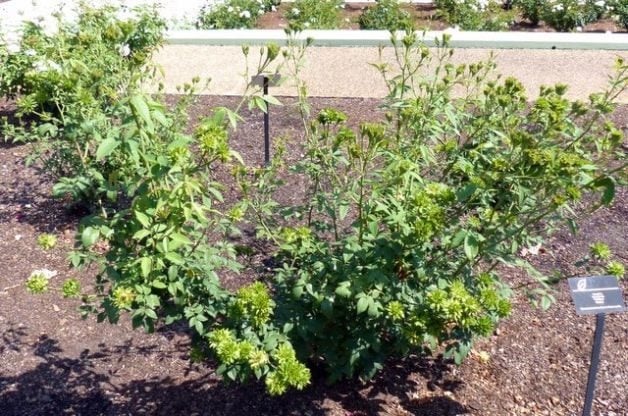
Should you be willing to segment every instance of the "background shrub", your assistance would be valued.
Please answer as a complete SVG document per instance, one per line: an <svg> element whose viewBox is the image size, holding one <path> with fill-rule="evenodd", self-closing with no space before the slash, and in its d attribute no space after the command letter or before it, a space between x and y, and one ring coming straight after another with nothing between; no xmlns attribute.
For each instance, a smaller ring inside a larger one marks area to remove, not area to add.
<svg viewBox="0 0 628 416"><path fill-rule="evenodd" d="M512 11L507 11L502 8L502 3L494 0L436 0L435 3L439 12L450 24L459 26L462 30L485 30L489 31L506 30L514 19L514 15Z"/></svg>
<svg viewBox="0 0 628 416"><path fill-rule="evenodd" d="M498 263L526 269L537 282L528 294L543 307L549 307L554 298L547 290L551 281L518 256L519 249L540 243L554 228L571 220L570 207L580 204L585 192L601 192L603 204L613 198L617 169L606 164L623 141L623 134L605 119L614 107L608 99L627 87L628 67L619 60L617 77L612 80L608 94L592 95L589 104L567 100L565 84L545 88L530 108L523 86L515 79L489 80L495 64L489 62L457 66L448 63L449 50L440 50L433 57L424 46L415 47L416 37L409 35L395 43L405 59L394 78L387 79L391 91L386 101L387 122L362 124L356 131L348 127L346 115L333 109L322 110L309 126L304 158L288 168L306 177L306 196L301 203L283 206L271 197L282 188L279 182L271 180L274 170L251 175L244 169L238 175L246 205L260 234L278 246L272 313L263 332L237 319L228 326L241 342L255 342L270 329L289 339L300 361L324 366L331 381L346 377L371 378L390 356L432 352L440 346L458 363L468 354L475 339L490 334L499 320L510 313L510 289L497 270ZM438 67L436 81L419 77L417 67L434 64ZM451 93L456 86L466 86L470 94L456 100ZM390 67L382 66L385 78ZM625 167L625 154L618 163ZM242 368L229 366L236 374Z"/></svg>
<svg viewBox="0 0 628 416"><path fill-rule="evenodd" d="M624 1L620 0L615 0L609 4L612 10L612 14L622 26L626 29L628 29L628 3Z"/></svg>
<svg viewBox="0 0 628 416"><path fill-rule="evenodd" d="M113 197L117 191L108 188L102 171L117 170L121 161L110 160L104 162L97 152L102 143L110 143L115 130L111 127L131 111L116 104L124 100L129 91L138 88L154 75L155 70L150 63L151 54L161 45L165 23L153 9L140 8L128 14L112 7L92 8L83 5L78 11L78 18L75 22L59 21L58 29L53 33L48 33L36 23L25 23L21 39L17 45L0 44L0 53L7 62L0 69L0 95L15 100L21 122L18 126L5 123L4 130L5 139L16 141L36 140L39 144L32 158L41 158L45 167L59 182L55 188L56 195L70 195L77 200L97 202L105 192Z"/></svg>
<svg viewBox="0 0 628 416"><path fill-rule="evenodd" d="M545 4L542 14L543 21L556 30L562 32L574 31L578 27L582 27L594 20L591 11L592 9L587 7L586 2L579 0L548 0Z"/></svg>
<svg viewBox="0 0 628 416"><path fill-rule="evenodd" d="M413 23L410 14L402 9L397 0L378 0L376 4L365 9L359 19L360 28L374 30L405 30L413 27Z"/></svg>
<svg viewBox="0 0 628 416"><path fill-rule="evenodd" d="M446 37L434 51L422 43L411 30L401 38L393 37L399 68L377 63L389 91L382 105L385 121L350 128L345 113L326 108L310 119L303 88L299 88L304 142L303 157L293 162L284 159L281 147L268 167L249 167L229 145L229 132L239 119L236 113L220 107L188 134L186 105L192 99L198 79L183 87L186 94L172 110L141 90L143 76L132 79L98 111L81 112L79 104L58 114L71 116L51 124L52 114L33 122L33 129L57 128L47 150L77 158L84 170L64 179L76 186L87 173L96 196L110 200L81 221L71 262L76 268L99 265L95 293L83 295L85 313L96 312L100 320L118 321L121 313L130 313L133 324L151 331L158 322L185 321L209 347L219 364L218 373L228 380L243 382L252 378L263 380L269 394L282 394L290 388L302 389L311 381L310 367L324 367L331 382L346 377L372 378L388 358L440 352L460 364L478 338L490 335L500 320L509 315L511 289L501 274L500 265L522 268L530 275L528 295L546 309L551 303L550 280L519 255L521 249L541 243L554 229L567 223L576 228L573 209L586 203L585 193L599 194L599 206L613 202L618 175L625 175L624 134L609 121L615 99L628 87L628 66L619 58L607 91L591 95L587 103L566 99L567 85L544 86L532 104L517 79L494 77L494 61L453 65ZM272 274L231 292L221 285L221 276L241 270L232 240L247 222L257 230L256 238L266 240ZM302 176L304 187L303 199L285 204L278 199L287 171ZM217 171L230 171L240 196L233 204L224 203ZM610 274L623 275L626 269L600 244L593 251ZM297 80L304 46L283 50ZM46 272L37 271L26 285L33 293L47 290ZM280 53L278 46L265 47L258 72L263 72ZM257 94L250 101L259 108L278 101L274 98ZM74 297L81 288L69 283L64 292ZM430 68L435 76L425 77L423 68Z"/></svg>
<svg viewBox="0 0 628 416"><path fill-rule="evenodd" d="M280 3L278 0L227 0L208 4L202 8L197 23L197 27L201 29L239 29L252 28L259 17Z"/></svg>
<svg viewBox="0 0 628 416"><path fill-rule="evenodd" d="M294 29L333 29L338 26L340 18L340 11L344 6L344 0L296 0L287 11L287 18Z"/></svg>
<svg viewBox="0 0 628 416"><path fill-rule="evenodd" d="M547 3L547 0L513 0L513 6L521 11L523 17L527 19L534 25L538 25L541 19L542 13L546 3Z"/></svg>

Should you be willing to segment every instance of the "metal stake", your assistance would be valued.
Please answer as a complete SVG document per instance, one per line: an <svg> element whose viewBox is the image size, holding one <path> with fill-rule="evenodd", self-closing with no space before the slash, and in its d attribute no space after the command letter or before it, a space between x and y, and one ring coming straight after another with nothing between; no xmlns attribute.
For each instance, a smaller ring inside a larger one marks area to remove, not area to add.
<svg viewBox="0 0 628 416"><path fill-rule="evenodd" d="M596 379L602 346L605 321L605 313L596 314L596 326L592 350L590 368L588 376L587 386L584 406L583 411L583 416L591 416L592 404L594 396Z"/></svg>
<svg viewBox="0 0 628 416"><path fill-rule="evenodd" d="M269 121L269 114L270 106L267 102L266 108L266 112L264 114L264 160L266 166L270 165L270 144ZM269 79L267 76L263 76L263 95L268 96Z"/></svg>

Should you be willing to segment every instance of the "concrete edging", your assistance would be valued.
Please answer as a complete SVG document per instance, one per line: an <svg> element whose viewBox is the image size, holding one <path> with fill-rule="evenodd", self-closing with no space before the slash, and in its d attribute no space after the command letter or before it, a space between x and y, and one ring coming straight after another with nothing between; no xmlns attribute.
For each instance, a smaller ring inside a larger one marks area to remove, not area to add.
<svg viewBox="0 0 628 416"><path fill-rule="evenodd" d="M450 29L443 31L435 31L425 32L422 37L427 46L435 46L435 40L448 33L451 37L450 46L456 48L532 49L566 49L589 50L610 50L621 51L628 50L628 34L608 33L558 33L526 32L473 32ZM288 38L283 30L182 30L168 32L166 36L167 43L173 45L205 45L209 46L250 45L266 44L272 42L285 44ZM352 47L373 47L390 45L390 33L386 31L346 30L311 30L301 32L296 38L302 40L309 38L313 39L313 46Z"/></svg>

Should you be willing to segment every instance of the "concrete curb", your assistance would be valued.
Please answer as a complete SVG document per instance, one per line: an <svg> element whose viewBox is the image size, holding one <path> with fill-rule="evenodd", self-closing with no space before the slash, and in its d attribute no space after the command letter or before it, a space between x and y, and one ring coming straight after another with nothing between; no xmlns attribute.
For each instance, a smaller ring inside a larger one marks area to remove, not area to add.
<svg viewBox="0 0 628 416"><path fill-rule="evenodd" d="M609 50L622 51L628 50L628 34L606 33L552 33L530 32L472 32L451 30L425 32L420 38L429 46L436 46L436 40L447 34L451 36L450 46L456 48L527 49ZM261 45L273 42L284 46L289 38L283 30L182 30L168 32L166 36L167 43L173 45L202 45L213 46L250 45ZM385 31L330 30L310 30L299 33L294 39L304 41L309 38L313 41L312 46L355 47L366 47L389 46L391 34ZM397 32L397 38L403 37L403 32Z"/></svg>

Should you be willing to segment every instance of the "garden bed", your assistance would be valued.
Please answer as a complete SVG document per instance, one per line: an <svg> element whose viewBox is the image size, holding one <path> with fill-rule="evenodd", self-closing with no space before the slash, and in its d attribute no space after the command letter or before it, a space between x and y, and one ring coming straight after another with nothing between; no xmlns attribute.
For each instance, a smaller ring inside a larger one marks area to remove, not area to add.
<svg viewBox="0 0 628 416"><path fill-rule="evenodd" d="M415 27L419 30L442 30L452 26L442 15L434 4L403 4L399 7L409 15ZM254 27L258 29L283 29L289 27L288 11L294 7L292 3L283 2L273 11L267 12L258 19ZM346 3L344 7L340 12L337 29L360 30L359 18L367 8L373 7L373 3ZM516 13L514 20L505 30L512 31L541 32L554 32L557 31L543 21L535 25L526 20L520 13ZM610 32L625 33L626 29L622 27L610 17L605 17L595 22L589 23L581 27L580 32L601 33Z"/></svg>
<svg viewBox="0 0 628 416"><path fill-rule="evenodd" d="M576 317L565 282L557 286L557 304L547 312L536 310L520 295L513 300L513 315L501 323L491 338L476 345L470 357L460 368L444 360L412 357L400 362L391 362L375 380L369 383L345 382L326 388L320 374L314 374L312 385L301 393L292 391L278 399L267 396L261 383L229 387L218 383L213 363L195 364L189 361L190 332L181 326L161 326L154 335L132 330L126 318L118 325L97 324L93 316L84 322L78 317L78 300L65 300L53 292L36 297L26 292L23 283L33 269L45 267L59 271L59 279L75 275L87 289L94 287L93 270L82 273L67 268L66 256L73 246L75 229L82 213L67 211L62 202L49 197L51 182L36 168L23 165L32 146L1 144L0 149L0 262L5 269L0 279L0 415L116 414L307 415L357 416L382 414L393 415L572 415L581 412L594 324L594 317ZM620 188L614 204L585 221L577 238L563 231L546 244L532 262L545 271L557 269L569 275L573 262L586 252L591 241L606 240L620 260L628 261L628 193ZM618 416L627 415L628 403L624 383L628 377L628 315L609 315L593 413ZM243 111L244 120L230 142L249 165L261 165L263 158L261 113ZM299 119L287 97L286 106L273 108L271 136L291 136L286 157L291 161L301 157L300 135L295 128ZM346 111L352 124L381 117L376 108L379 101L367 99L312 99L314 110L332 106ZM259 247L240 258L248 270L224 284L235 288L253 279L253 270L262 268L267 254ZM196 101L190 119L207 114L209 108L221 105L234 107L238 97L203 97ZM50 252L36 247L37 236L43 232L59 234L61 242ZM615 122L625 133L628 128L628 106L622 106L614 113ZM515 285L525 280L522 272L505 269L506 280ZM283 191L282 198L292 198L299 187L295 182ZM227 200L235 198L235 191L227 187L225 194ZM11 115L11 107L4 104L0 114Z"/></svg>

